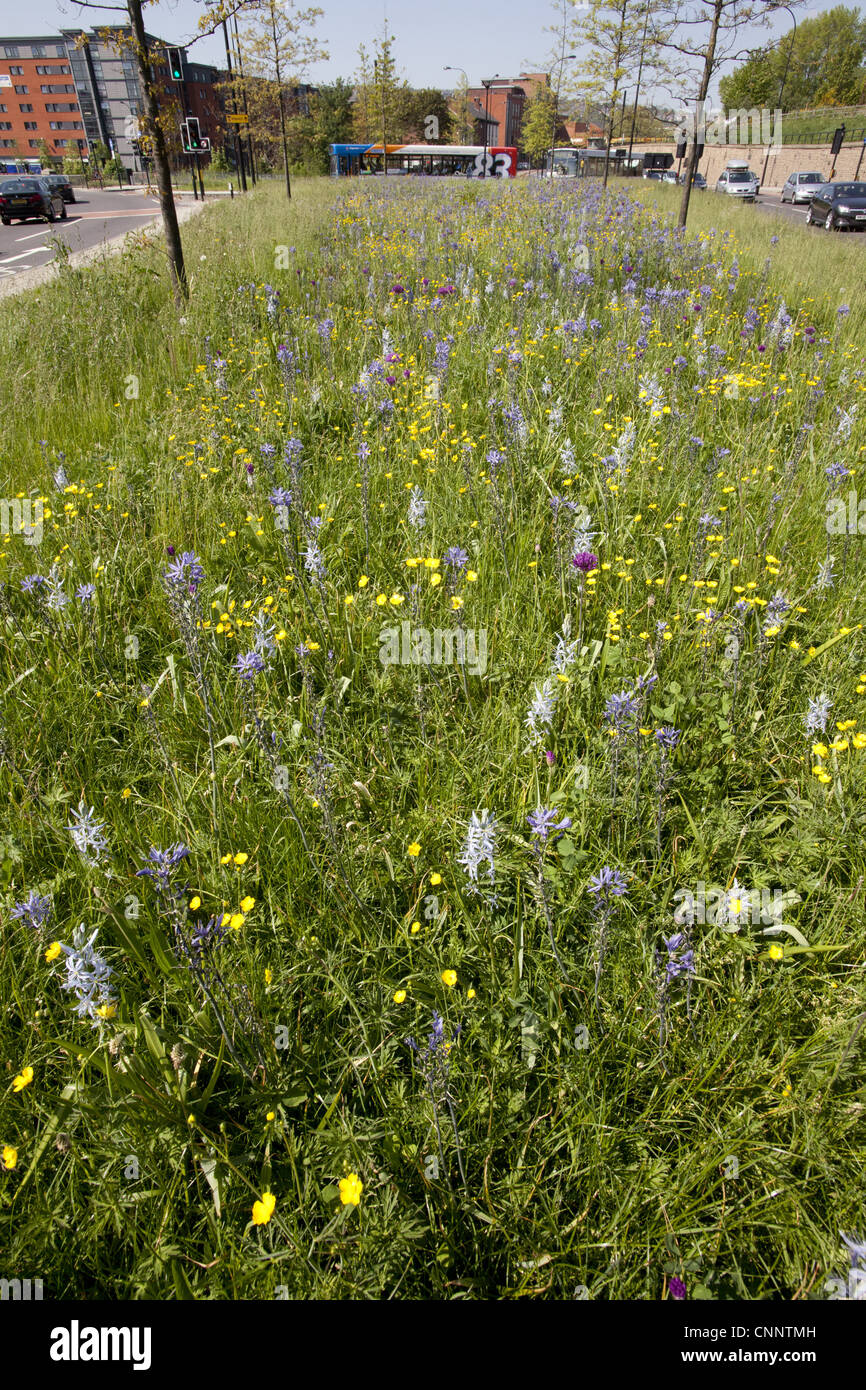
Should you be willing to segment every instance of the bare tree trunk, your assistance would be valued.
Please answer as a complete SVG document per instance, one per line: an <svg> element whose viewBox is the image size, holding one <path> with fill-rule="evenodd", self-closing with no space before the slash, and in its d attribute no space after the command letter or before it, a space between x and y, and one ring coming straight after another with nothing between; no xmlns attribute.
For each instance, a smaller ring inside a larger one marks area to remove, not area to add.
<svg viewBox="0 0 866 1390"><path fill-rule="evenodd" d="M172 189L165 135L159 120L159 109L153 82L153 77L142 12L142 0L127 0L127 9L134 38L136 55L145 111L145 132L150 135L173 295L176 305L182 305L188 294L183 252Z"/></svg>
<svg viewBox="0 0 866 1390"><path fill-rule="evenodd" d="M715 0L711 33L706 50L704 70L696 103L696 118L702 119L705 102L714 68L714 58L724 0ZM697 137L698 131L696 125L688 158L686 163L685 178L678 219L678 226L682 227L686 226L693 180L698 161L697 156Z"/></svg>
<svg viewBox="0 0 866 1390"><path fill-rule="evenodd" d="M277 31L273 0L271 0L271 14L274 49L275 75L279 94L278 99L282 147L283 153L287 199L291 200L291 189L284 101L284 95L281 72L279 39Z"/></svg>
<svg viewBox="0 0 866 1390"><path fill-rule="evenodd" d="M280 85L279 103L280 121L284 163L284 167L287 198L291 201L291 188L289 166L289 160L284 105L284 95L282 87Z"/></svg>
<svg viewBox="0 0 866 1390"><path fill-rule="evenodd" d="M612 142L616 105L618 93L616 89L612 95L611 102L609 124L606 141L606 146L603 181L603 187L606 189L608 182L610 159L610 149Z"/></svg>

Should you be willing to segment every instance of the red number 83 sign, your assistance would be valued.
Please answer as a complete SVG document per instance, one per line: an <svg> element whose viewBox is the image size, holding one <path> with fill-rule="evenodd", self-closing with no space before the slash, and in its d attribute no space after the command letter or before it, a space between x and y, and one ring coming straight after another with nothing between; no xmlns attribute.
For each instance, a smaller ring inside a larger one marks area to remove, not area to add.
<svg viewBox="0 0 866 1390"><path fill-rule="evenodd" d="M494 147L478 153L471 168L472 177L516 177L517 153L516 148Z"/></svg>

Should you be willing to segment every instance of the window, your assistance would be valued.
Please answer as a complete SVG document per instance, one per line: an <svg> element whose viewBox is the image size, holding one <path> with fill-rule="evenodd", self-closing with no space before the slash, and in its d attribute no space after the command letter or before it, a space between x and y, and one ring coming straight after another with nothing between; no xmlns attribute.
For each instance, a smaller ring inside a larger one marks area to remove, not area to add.
<svg viewBox="0 0 866 1390"><path fill-rule="evenodd" d="M23 75L24 71L23 66L17 65L10 65L10 74L17 75Z"/></svg>
<svg viewBox="0 0 866 1390"><path fill-rule="evenodd" d="M29 95L29 86L22 84L17 84L13 87L15 92L20 95Z"/></svg>
<svg viewBox="0 0 866 1390"><path fill-rule="evenodd" d="M0 112L6 113L8 109L6 104L0 104Z"/></svg>
<svg viewBox="0 0 866 1390"><path fill-rule="evenodd" d="M35 44L31 45L31 57L36 58L45 56L44 46Z"/></svg>
<svg viewBox="0 0 866 1390"><path fill-rule="evenodd" d="M59 58L64 58L67 56L63 45L55 45L55 55Z"/></svg>
<svg viewBox="0 0 866 1390"><path fill-rule="evenodd" d="M48 123L52 130L72 130L81 128L81 122L64 121L58 122L52 121Z"/></svg>
<svg viewBox="0 0 866 1390"><path fill-rule="evenodd" d="M26 103L19 103L19 111L23 113L28 113L33 111L33 107L32 104Z"/></svg>
<svg viewBox="0 0 866 1390"><path fill-rule="evenodd" d="M69 112L78 111L78 107L76 103L46 103L45 108L46 112Z"/></svg>
<svg viewBox="0 0 866 1390"><path fill-rule="evenodd" d="M2 121L0 124L0 129L7 130L12 130L12 123L7 121Z"/></svg>
<svg viewBox="0 0 866 1390"><path fill-rule="evenodd" d="M63 93L75 94L75 89L74 85L67 84L63 85L58 84L48 85L43 84L40 89L43 94L65 94Z"/></svg>
<svg viewBox="0 0 866 1390"><path fill-rule="evenodd" d="M4 56L7 58L19 58L19 50L17 46L4 46Z"/></svg>
<svg viewBox="0 0 866 1390"><path fill-rule="evenodd" d="M24 121L24 130L38 130L38 123L34 121Z"/></svg>
<svg viewBox="0 0 866 1390"><path fill-rule="evenodd" d="M5 148L13 148L16 142L14 140L6 139L0 139L0 147Z"/></svg>
<svg viewBox="0 0 866 1390"><path fill-rule="evenodd" d="M65 147L69 145L69 141L65 139L57 139L54 144L59 147Z"/></svg>
<svg viewBox="0 0 866 1390"><path fill-rule="evenodd" d="M42 142L39 140L30 139L28 143L31 149L39 149Z"/></svg>

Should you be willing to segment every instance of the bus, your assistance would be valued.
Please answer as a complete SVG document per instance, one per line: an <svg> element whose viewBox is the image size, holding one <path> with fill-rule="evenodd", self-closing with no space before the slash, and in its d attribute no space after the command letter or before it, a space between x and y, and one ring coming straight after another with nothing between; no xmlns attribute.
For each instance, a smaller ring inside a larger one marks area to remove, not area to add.
<svg viewBox="0 0 866 1390"><path fill-rule="evenodd" d="M517 170L517 147L494 147L420 144L387 144L383 158L383 148L380 142L372 144L330 144L330 173L334 177L384 173L391 175L415 175L481 177L494 177L515 177Z"/></svg>
<svg viewBox="0 0 866 1390"><path fill-rule="evenodd" d="M7 158L0 158L0 175L9 175L18 174L30 176L42 174L41 162L37 159Z"/></svg>

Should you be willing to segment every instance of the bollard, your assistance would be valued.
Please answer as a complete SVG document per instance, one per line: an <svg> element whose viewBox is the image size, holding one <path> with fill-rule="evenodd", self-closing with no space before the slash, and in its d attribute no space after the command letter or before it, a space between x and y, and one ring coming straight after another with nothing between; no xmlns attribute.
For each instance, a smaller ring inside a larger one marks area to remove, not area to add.
<svg viewBox="0 0 866 1390"><path fill-rule="evenodd" d="M229 182L228 187L229 192L232 199L233 199L234 195L233 185L232 182Z"/></svg>

